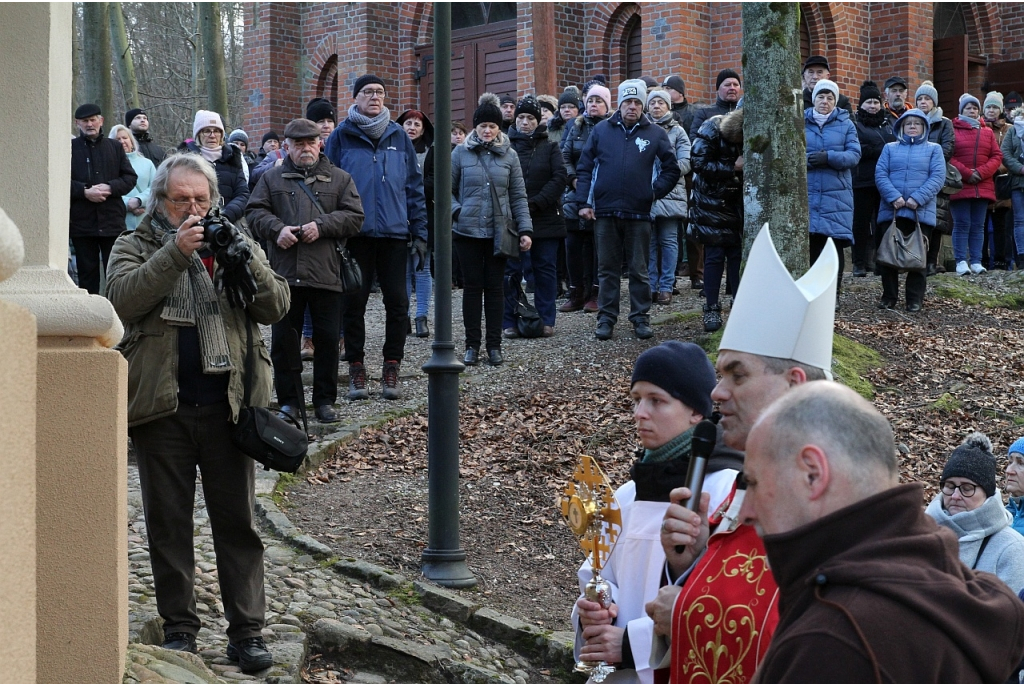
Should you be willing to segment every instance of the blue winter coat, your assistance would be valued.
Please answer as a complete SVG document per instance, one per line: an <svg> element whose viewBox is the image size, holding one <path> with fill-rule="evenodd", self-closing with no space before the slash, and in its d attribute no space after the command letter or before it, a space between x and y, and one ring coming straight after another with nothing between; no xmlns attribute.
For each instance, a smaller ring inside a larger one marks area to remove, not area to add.
<svg viewBox="0 0 1024 685"><path fill-rule="evenodd" d="M813 108L805 109L805 129L806 149L807 155L824 150L828 152L828 165L824 167L807 167L808 200L810 219L810 233L822 234L837 239L853 240L853 199L852 170L860 162L861 151L856 128L845 109L836 107L821 128L813 119Z"/></svg>
<svg viewBox="0 0 1024 685"><path fill-rule="evenodd" d="M401 126L391 121L376 145L358 126L347 119L335 129L327 140L326 153L331 162L351 175L356 184L365 216L360 235L364 237L406 239L411 236L428 241L426 202L423 183L414 146Z"/></svg>
<svg viewBox="0 0 1024 685"><path fill-rule="evenodd" d="M878 215L878 226L883 227L893 220L894 211L893 204L898 198L913 199L919 206L916 212L907 206L896 211L897 216L912 219L917 218L919 222L932 227L936 226L936 197L944 184L946 166L941 145L928 141L928 124L920 110L913 109L905 112L894 124L897 142L888 143L883 149L876 166L875 179L881 198ZM902 133L902 126L908 116L916 116L924 122L923 133L912 138Z"/></svg>
<svg viewBox="0 0 1024 685"><path fill-rule="evenodd" d="M1014 530L1024 535L1024 504L1022 504L1022 498L1018 497L1010 497L1006 507L1013 518L1011 525Z"/></svg>
<svg viewBox="0 0 1024 685"><path fill-rule="evenodd" d="M612 117L597 124L587 140L577 168L576 200L580 207L592 207L597 217L619 215L650 220L653 202L667 195L675 186L681 174L674 149L666 132L643 115L635 125L628 129L624 126L620 113L616 112Z"/></svg>

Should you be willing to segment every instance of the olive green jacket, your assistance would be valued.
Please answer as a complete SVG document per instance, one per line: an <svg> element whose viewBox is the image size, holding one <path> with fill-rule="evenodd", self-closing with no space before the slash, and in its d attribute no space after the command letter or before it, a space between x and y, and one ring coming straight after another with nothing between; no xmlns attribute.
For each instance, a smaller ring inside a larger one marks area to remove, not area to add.
<svg viewBox="0 0 1024 685"><path fill-rule="evenodd" d="M150 215L146 215L135 232L122 234L114 244L107 269L107 296L124 324L125 334L118 347L128 362L128 419L130 428L177 412L178 327L168 325L161 317L164 301L191 263L173 241L161 246L153 234ZM255 354L250 406L266 406L270 404L272 383L270 358L257 325L276 323L287 314L290 304L290 291L283 278L273 272L262 250L254 243L250 243L255 256L249 265L259 289L254 301L246 310L232 309L225 294L219 297L233 369L230 373L228 393L232 421L236 422L243 403L247 324L251 327Z"/></svg>

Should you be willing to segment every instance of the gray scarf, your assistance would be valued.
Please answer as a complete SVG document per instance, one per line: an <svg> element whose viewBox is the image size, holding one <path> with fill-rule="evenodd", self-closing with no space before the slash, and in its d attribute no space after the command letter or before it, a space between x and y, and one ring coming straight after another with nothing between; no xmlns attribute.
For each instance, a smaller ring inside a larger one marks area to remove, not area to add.
<svg viewBox="0 0 1024 685"><path fill-rule="evenodd" d="M972 118L961 113L958 117L963 122L967 123L976 129L979 129L981 125L979 119Z"/></svg>
<svg viewBox="0 0 1024 685"><path fill-rule="evenodd" d="M230 372L233 368L230 359L228 341L217 294L207 269L197 254L193 253L188 270L180 277L171 293L165 299L161 317L170 326L197 326L204 373L217 374ZM174 240L176 231L160 214L152 214L151 226L156 239L163 245Z"/></svg>
<svg viewBox="0 0 1024 685"><path fill-rule="evenodd" d="M390 111L385 107L380 114L373 118L369 118L358 111L357 107L354 103L349 109L348 114L348 118L368 136L375 141L379 140L382 136L390 123Z"/></svg>

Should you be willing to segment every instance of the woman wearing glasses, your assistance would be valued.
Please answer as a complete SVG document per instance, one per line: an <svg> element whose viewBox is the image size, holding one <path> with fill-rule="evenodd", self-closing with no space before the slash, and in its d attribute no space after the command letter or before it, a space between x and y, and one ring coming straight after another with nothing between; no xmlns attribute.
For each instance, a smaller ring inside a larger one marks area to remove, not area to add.
<svg viewBox="0 0 1024 685"><path fill-rule="evenodd" d="M243 170L244 160L241 152L235 145L225 144L225 131L220 115L213 111L199 110L195 116L193 128L194 141L184 145L184 149L200 155L214 166L217 175L219 191L223 201L222 214L231 222L237 224L242 220L250 193L247 179Z"/></svg>
<svg viewBox="0 0 1024 685"><path fill-rule="evenodd" d="M954 450L942 471L940 492L925 511L941 525L953 531L959 539L959 558L969 568L994 573L1016 593L1024 589L1024 537L1011 527L1011 516L1003 506L1001 493L996 487L996 462L989 439L984 433L976 432L968 436L965 442Z"/></svg>

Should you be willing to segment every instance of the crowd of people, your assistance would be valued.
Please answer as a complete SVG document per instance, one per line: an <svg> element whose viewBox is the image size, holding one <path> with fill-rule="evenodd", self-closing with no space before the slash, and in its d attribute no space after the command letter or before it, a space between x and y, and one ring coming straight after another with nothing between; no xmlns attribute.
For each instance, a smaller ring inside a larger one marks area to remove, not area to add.
<svg viewBox="0 0 1024 685"><path fill-rule="evenodd" d="M1024 608L1009 591L1023 591L1024 439L1011 446L1004 510L990 441L977 435L953 452L939 483L942 493L923 511L917 486L898 486L891 428L869 404L828 381L834 311L839 309L846 247L852 247L854 277L881 276L880 308L894 308L899 298L899 271L873 258L889 225L906 235L951 233L957 274L1024 266L1024 113L1016 94L962 95L955 120L944 118L933 83L920 83L910 107L903 78L862 84L856 110L832 79L826 59L815 56L803 66L811 268L797 285L780 265L767 231L758 236L741 283L744 145L741 75L729 68L717 74L715 104L690 104L682 78L625 80L611 89L602 76L552 95L480 96L469 127L456 121L451 128L453 285L463 288L464 364L503 364L502 340L524 335L516 323L524 281L541 322L535 335L554 336L557 315L595 315L595 339L611 340L620 314L621 279L628 278L628 320L637 339L651 339L650 308L671 303L680 277L704 297L704 330L722 328L721 284L734 303L714 371L701 349L675 341L649 349L636 361L631 392L643 451L619 494L626 530L607 570L616 602L610 607L581 598L573 610L579 658L616 664L621 677L652 683L656 669L669 667L674 680L889 679L1005 679L1024 651ZM273 663L264 641L263 549L253 523L254 469L231 442L231 430L244 406L268 406L274 386L282 417L306 417L300 360L313 361L313 411L320 423L338 422L338 365L348 364L348 400L369 398L365 361L367 300L379 290L385 311L380 397L401 398L399 374L408 334L427 338L433 271L435 130L426 113L412 109L392 118L385 80L368 73L356 79L343 121L328 100L317 98L279 134L268 130L254 151L244 130L227 131L220 112L196 111L191 138L168 150L155 143L145 110L134 109L104 137L101 108L85 103L74 112L80 135L72 141L70 234L82 289L107 295L126 326L120 349L129 362L129 432L136 446L158 602L168 648L195 652L200 625L192 595L191 508L199 469L214 532L232 658L248 673ZM694 426L712 415L715 402L722 416L698 512L680 507ZM701 632L726 617L712 615L711 604L740 612L751 640L716 644ZM931 240L926 265L906 275L906 310L922 309L927 275L939 271L937 240ZM943 622L950 602L970 613L975 639L959 642ZM897 658L914 632L926 635L941 659ZM913 567L921 585L891 594L877 586ZM771 322L781 306L799 325L781 333ZM355 262L361 275L355 287L345 286L345 265ZM732 582L743 549L746 583ZM273 326L269 353L257 325ZM886 618L891 610L906 618L914 631Z"/></svg>

